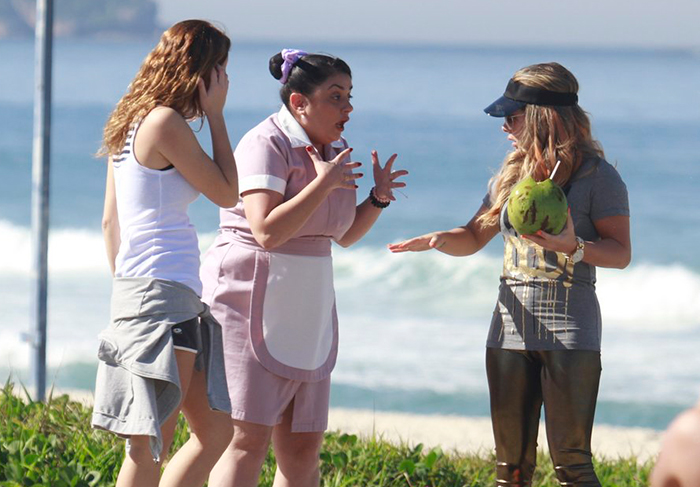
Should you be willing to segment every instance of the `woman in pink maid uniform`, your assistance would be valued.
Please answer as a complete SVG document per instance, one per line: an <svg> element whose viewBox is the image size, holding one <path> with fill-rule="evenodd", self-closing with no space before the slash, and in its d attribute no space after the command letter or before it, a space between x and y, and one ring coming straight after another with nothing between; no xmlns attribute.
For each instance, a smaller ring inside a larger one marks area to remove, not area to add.
<svg viewBox="0 0 700 487"><path fill-rule="evenodd" d="M234 426L234 438L210 475L209 486L255 487L271 440L278 463L274 486L319 486L319 453L327 423L331 373L336 361L338 338L331 253L332 240L346 248L363 237L394 198L392 190L406 185L396 180L408 171L393 171L394 154L382 168L375 150L371 153L375 185L362 203L356 205L356 180L363 175L352 171L362 164L350 161L351 150L341 135L353 109L351 102L352 81L350 67L339 58L287 49L270 58L270 72L283 84L280 93L283 106L246 134L235 150L241 199L234 208L221 210L221 232L204 259L201 275L204 287L203 298L223 328L225 364Z"/></svg>

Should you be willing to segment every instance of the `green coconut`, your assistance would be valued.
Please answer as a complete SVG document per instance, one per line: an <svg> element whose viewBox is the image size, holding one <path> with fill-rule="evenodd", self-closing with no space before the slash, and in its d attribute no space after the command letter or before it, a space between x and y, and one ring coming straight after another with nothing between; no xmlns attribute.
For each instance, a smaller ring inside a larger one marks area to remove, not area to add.
<svg viewBox="0 0 700 487"><path fill-rule="evenodd" d="M541 182L537 182L531 177L527 177L514 186L509 196L507 210L510 223L519 234L533 234L540 230L550 234L559 234L566 225L568 204L566 197L562 189L549 178Z"/></svg>

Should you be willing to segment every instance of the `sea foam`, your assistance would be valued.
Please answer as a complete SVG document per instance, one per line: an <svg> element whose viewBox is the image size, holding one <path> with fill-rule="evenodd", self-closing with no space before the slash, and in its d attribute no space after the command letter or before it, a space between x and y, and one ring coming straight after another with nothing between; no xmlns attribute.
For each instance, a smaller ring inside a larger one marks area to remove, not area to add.
<svg viewBox="0 0 700 487"><path fill-rule="evenodd" d="M494 308L499 277L502 265L501 258L485 253L459 259L436 252L392 254L385 247L358 246L348 249L334 247L335 284L340 308L345 315L378 313L382 317L459 320L488 318ZM682 264L662 265L639 262L624 270L598 269L597 290L605 326L653 330L662 326L667 329L684 330L700 327L700 275ZM57 286L70 276L89 281L104 282L104 289L109 289L109 272L102 236L98 233L80 229L59 229L51 232L49 240L49 279ZM31 237L29 229L0 220L0 276L13 277L15 283L31 277ZM215 233L200 234L200 247L203 253L212 244Z"/></svg>

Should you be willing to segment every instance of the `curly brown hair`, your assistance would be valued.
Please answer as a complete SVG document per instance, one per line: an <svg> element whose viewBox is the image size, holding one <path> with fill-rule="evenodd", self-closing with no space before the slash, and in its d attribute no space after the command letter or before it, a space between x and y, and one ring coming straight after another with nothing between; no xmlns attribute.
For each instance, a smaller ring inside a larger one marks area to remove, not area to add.
<svg viewBox="0 0 700 487"><path fill-rule="evenodd" d="M105 126L103 134L103 144L97 156L107 156L121 153L129 128L142 119L155 107L162 106L170 107L186 118L203 117L203 112L199 102L197 84L201 78L208 89L211 70L216 66L226 62L231 43L230 39L219 29L207 21L199 20L185 20L174 25L163 33L157 46L148 54L135 77L130 84L127 92L116 105Z"/></svg>
<svg viewBox="0 0 700 487"><path fill-rule="evenodd" d="M542 106L527 104L524 109L524 123L522 131L518 135L517 148L506 156L499 171L489 182L491 197L491 207L477 219L483 225L492 225L498 222L500 212L515 184L529 175L538 181L548 178L557 162L562 161L555 177L555 182L561 186L565 185L580 166L584 159L593 156L605 157L601 144L592 137L590 121L586 112L577 104L570 106ZM552 62L528 66L517 71L511 79L524 85L564 93L577 93L579 88L578 82L572 73L558 63Z"/></svg>

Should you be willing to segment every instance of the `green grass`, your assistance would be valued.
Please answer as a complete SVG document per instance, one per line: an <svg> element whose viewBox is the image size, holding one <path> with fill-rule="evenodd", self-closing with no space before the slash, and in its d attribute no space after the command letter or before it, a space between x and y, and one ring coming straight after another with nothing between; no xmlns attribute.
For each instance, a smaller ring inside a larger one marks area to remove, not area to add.
<svg viewBox="0 0 700 487"><path fill-rule="evenodd" d="M90 426L91 409L64 396L50 398L46 404L32 401L26 391L23 397L14 394L12 385L8 383L0 392L0 487L37 486L66 487L97 487L114 485L124 454L124 441L108 433L92 430ZM438 449L427 449L422 446L394 445L375 437L362 440L355 435L332 432L327 434L321 456L321 483L323 487L368 486L439 487L494 486L494 459L492 455L448 454ZM647 485L652 462L640 463L634 458L596 461L596 470L604 486L629 487ZM549 458L540 453L539 464L533 486L557 486ZM260 486L271 486L275 469L273 456L271 452L265 462ZM187 425L181 418L172 448L178 448L188 437Z"/></svg>

